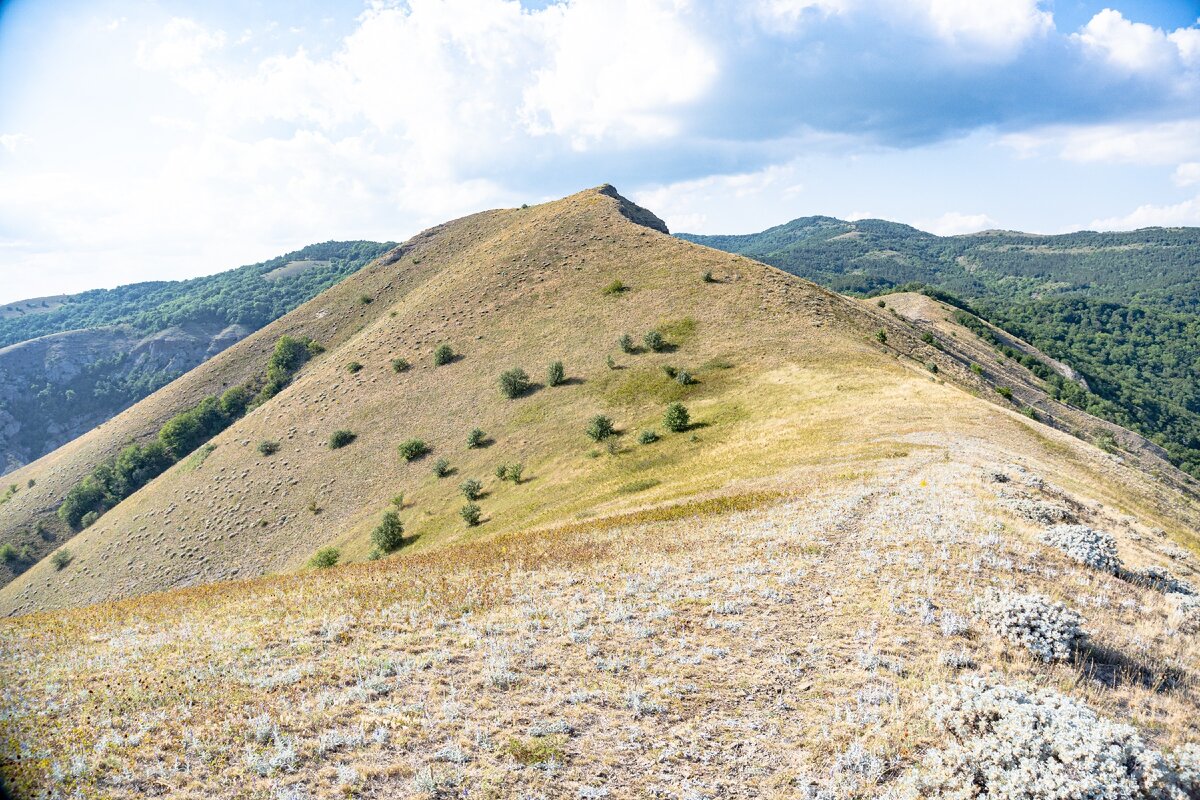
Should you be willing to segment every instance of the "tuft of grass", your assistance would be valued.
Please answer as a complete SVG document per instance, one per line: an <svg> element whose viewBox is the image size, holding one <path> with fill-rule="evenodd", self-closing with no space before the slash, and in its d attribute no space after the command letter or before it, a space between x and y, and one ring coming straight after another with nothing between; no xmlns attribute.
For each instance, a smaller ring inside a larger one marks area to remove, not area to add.
<svg viewBox="0 0 1200 800"><path fill-rule="evenodd" d="M617 489L618 494L630 494L645 491L661 484L660 480L651 478L647 478L624 484Z"/></svg>
<svg viewBox="0 0 1200 800"><path fill-rule="evenodd" d="M70 550L65 548L61 548L54 552L50 560L56 570L61 571L71 563L74 557Z"/></svg>
<svg viewBox="0 0 1200 800"><path fill-rule="evenodd" d="M615 279L604 287L603 293L610 296L619 295L627 291L629 287L623 283L620 279Z"/></svg>
<svg viewBox="0 0 1200 800"><path fill-rule="evenodd" d="M995 389L996 393L1007 400L1013 400L1013 393L1010 387L1004 386L997 386Z"/></svg>
<svg viewBox="0 0 1200 800"><path fill-rule="evenodd" d="M565 746L568 740L567 736L563 734L551 734L553 735L510 739L502 748L502 752L518 763L527 766L546 764L551 762L562 763L565 759Z"/></svg>
<svg viewBox="0 0 1200 800"><path fill-rule="evenodd" d="M410 462L423 456L430 451L427 444L421 439L414 438L402 442L398 447L398 451L401 457L406 461Z"/></svg>
<svg viewBox="0 0 1200 800"><path fill-rule="evenodd" d="M352 443L357 438L355 434L348 430L342 429L334 432L329 439L329 445L330 449L340 449Z"/></svg>
<svg viewBox="0 0 1200 800"><path fill-rule="evenodd" d="M655 328L664 338L678 345L684 344L694 336L697 326L696 320L689 315L683 318L662 322Z"/></svg>
<svg viewBox="0 0 1200 800"><path fill-rule="evenodd" d="M318 549L309 560L308 564L311 568L318 569L326 569L335 566L338 562L340 558L340 552L336 547L329 546Z"/></svg>

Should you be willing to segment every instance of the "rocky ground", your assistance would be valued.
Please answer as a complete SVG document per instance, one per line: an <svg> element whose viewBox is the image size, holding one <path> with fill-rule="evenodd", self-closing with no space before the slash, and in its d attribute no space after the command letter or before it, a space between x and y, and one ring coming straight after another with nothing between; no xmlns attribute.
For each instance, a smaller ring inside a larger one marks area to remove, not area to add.
<svg viewBox="0 0 1200 800"><path fill-rule="evenodd" d="M896 458L885 473L829 473L802 487L683 507L674 513L584 523L558 531L500 538L426 555L293 578L219 586L0 624L0 773L22 797L365 797L662 798L912 796L922 777L961 781L952 745L982 741L938 722L933 693L966 680L1066 695L1104 719L1128 723L1143 764L1153 757L1173 776L1129 796L1175 798L1189 744L1200 741L1196 688L1200 643L1183 581L1197 585L1197 559L1167 537L1085 496L1065 492L1013 459L961 440ZM1083 619L1064 659L1045 661L991 618L982 604L992 590L1013 595L1037 594ZM1111 535L1120 571L1087 566L1043 541L1047 528L1065 521ZM1141 580L1149 566L1167 571L1176 584ZM1102 734L1071 717L1084 739Z"/></svg>

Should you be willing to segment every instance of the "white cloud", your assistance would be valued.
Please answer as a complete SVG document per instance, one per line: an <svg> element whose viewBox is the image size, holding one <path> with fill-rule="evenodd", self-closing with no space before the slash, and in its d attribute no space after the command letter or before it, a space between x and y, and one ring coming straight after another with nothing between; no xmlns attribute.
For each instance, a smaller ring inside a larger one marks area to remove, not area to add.
<svg viewBox="0 0 1200 800"><path fill-rule="evenodd" d="M744 213L748 211L749 230L757 230L785 219L779 219L779 203L790 201L803 191L803 185L799 182L796 165L786 164L772 166L753 172L707 176L703 178L644 187L632 192L630 197L637 203L652 210L664 220L672 231L696 233L728 233L730 228L729 217L715 221L723 226L720 230L708 230L711 210L733 206ZM768 216L761 216L767 208L771 209Z"/></svg>
<svg viewBox="0 0 1200 800"><path fill-rule="evenodd" d="M1172 176L1174 183L1179 186L1183 187L1200 183L1200 162L1187 162L1178 165Z"/></svg>
<svg viewBox="0 0 1200 800"><path fill-rule="evenodd" d="M0 134L0 146L6 151L11 154L15 154L20 149L32 143L33 141L32 137L22 133L13 133L11 134Z"/></svg>
<svg viewBox="0 0 1200 800"><path fill-rule="evenodd" d="M1104 59L1109 63L1128 72L1165 72L1184 66L1193 67L1200 66L1200 28L1181 28L1169 34L1148 24L1127 20L1120 11L1104 9L1093 17L1073 38L1081 44L1085 50Z"/></svg>
<svg viewBox="0 0 1200 800"><path fill-rule="evenodd" d="M1160 205L1148 204L1140 206L1132 212L1124 216L1093 220L1090 227L1097 230L1130 230L1148 227L1173 227L1200 226L1200 196L1172 205Z"/></svg>
<svg viewBox="0 0 1200 800"><path fill-rule="evenodd" d="M199 65L207 55L224 47L226 37L223 31L210 31L194 20L187 18L172 18L161 30L155 39L143 41L139 46L137 58L139 65L147 69L174 71L180 71Z"/></svg>
<svg viewBox="0 0 1200 800"><path fill-rule="evenodd" d="M994 228L998 225L997 221L986 214L966 214L959 212L947 212L936 218L914 222L914 227L942 236L948 236L971 233Z"/></svg>
<svg viewBox="0 0 1200 800"><path fill-rule="evenodd" d="M1122 163L1154 165L1169 164L1200 156L1200 117L1159 123L1134 123L1079 126L1058 126L1003 136L1000 142L1023 157L1033 157L1050 153L1067 161Z"/></svg>

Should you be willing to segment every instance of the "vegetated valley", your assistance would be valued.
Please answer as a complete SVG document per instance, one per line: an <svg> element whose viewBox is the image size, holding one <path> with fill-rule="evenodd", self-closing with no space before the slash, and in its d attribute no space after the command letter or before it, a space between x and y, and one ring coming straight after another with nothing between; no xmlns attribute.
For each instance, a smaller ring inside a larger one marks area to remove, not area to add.
<svg viewBox="0 0 1200 800"><path fill-rule="evenodd" d="M604 186L546 204L474 214L418 234L84 435L16 471L0 520L7 561L32 534L46 554L13 572L0 598L0 778L15 797L665 797L1105 797L1186 799L1200 793L1200 486L1178 466L1180 452L1090 412L1076 368L1034 337L918 291L849 298L753 259L674 238L655 215Z"/></svg>
<svg viewBox="0 0 1200 800"><path fill-rule="evenodd" d="M72 295L36 299L0 306L0 475L34 460L100 424L232 344L299 305L366 264L395 243L329 242L310 246L265 262L186 281L142 283Z"/></svg>
<svg viewBox="0 0 1200 800"><path fill-rule="evenodd" d="M806 217L754 234L731 236L678 235L686 240L751 257L843 292L869 297L905 290L928 291L966 309L1031 342L1052 357L1068 364L1082 380L1052 378L1054 395L1091 413L1142 433L1166 449L1176 466L1200 477L1200 228L1152 228L1129 232L1080 232L1049 237L1000 230L943 238L900 224L879 220L844 221L828 217Z"/></svg>

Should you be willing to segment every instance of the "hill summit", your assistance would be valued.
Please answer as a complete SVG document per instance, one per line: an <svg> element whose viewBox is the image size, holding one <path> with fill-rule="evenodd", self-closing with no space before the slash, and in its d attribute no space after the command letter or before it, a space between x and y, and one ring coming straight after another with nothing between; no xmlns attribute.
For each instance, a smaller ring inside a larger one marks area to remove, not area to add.
<svg viewBox="0 0 1200 800"><path fill-rule="evenodd" d="M4 514L44 511L128 442L179 441L171 414L245 384L258 394L221 419L220 429L0 591L0 673L0 774L20 792L190 796L667 796L927 797L1022 785L1024 764L1038 764L1037 780L1083 794L1100 774L1117 796L1184 798L1197 787L1197 564L1200 494L1146 440L1055 401L1022 359L997 356L975 325L921 295L869 302L843 297L767 265L670 237L660 219L604 186L543 205L478 213L425 231L83 438L13 474L35 484L7 501ZM304 350L283 379L270 381L280 353ZM1037 359L1036 349L1010 336L1012 351Z"/></svg>

